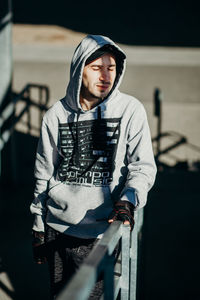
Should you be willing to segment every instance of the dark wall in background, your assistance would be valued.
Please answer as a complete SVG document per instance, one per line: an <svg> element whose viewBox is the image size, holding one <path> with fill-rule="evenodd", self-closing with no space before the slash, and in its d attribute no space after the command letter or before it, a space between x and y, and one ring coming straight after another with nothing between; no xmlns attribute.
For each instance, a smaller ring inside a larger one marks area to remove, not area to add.
<svg viewBox="0 0 200 300"><path fill-rule="evenodd" d="M200 204L200 189L199 185L200 177L200 172L189 172L173 169L162 172L158 172L155 184L149 194L147 205L144 210L143 245L143 253L141 259L142 264L139 300L200 300L200 287L199 282L200 272L199 268L200 262L199 256L200 250L200 241L199 236L200 220L199 216Z"/></svg>
<svg viewBox="0 0 200 300"><path fill-rule="evenodd" d="M118 42L135 45L151 45L184 46L200 46L200 38L199 31L200 27L199 8L199 2L190 1L166 0L168 1L155 0L151 1L139 0L127 1L129 0L119 1L94 1L90 0L82 1L70 1L62 0L58 1L38 0L20 0L13 1L14 23L44 24L51 24L63 26L81 32L107 35Z"/></svg>

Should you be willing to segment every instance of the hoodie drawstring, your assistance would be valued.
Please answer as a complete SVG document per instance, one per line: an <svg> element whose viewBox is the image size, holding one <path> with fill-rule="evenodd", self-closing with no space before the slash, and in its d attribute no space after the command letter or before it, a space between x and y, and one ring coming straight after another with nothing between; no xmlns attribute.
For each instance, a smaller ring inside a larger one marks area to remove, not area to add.
<svg viewBox="0 0 200 300"><path fill-rule="evenodd" d="M100 119L101 121L101 106L98 106L97 115L99 116L97 117L99 121Z"/></svg>
<svg viewBox="0 0 200 300"><path fill-rule="evenodd" d="M81 110L80 108L77 113L76 129L76 136L74 148L76 149L74 149L75 151L75 165L78 167L80 167L79 156L79 128L78 121L80 116Z"/></svg>

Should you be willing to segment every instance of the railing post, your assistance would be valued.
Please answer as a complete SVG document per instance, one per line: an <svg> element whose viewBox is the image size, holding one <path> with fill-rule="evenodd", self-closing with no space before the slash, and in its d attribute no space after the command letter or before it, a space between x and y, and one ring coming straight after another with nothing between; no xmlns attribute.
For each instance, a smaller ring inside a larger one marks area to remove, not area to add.
<svg viewBox="0 0 200 300"><path fill-rule="evenodd" d="M128 300L129 298L129 282L130 278L129 273L129 269L130 251L130 226L128 225L123 225L122 228L122 237L121 256L121 269L122 267L121 274L121 300Z"/></svg>
<svg viewBox="0 0 200 300"><path fill-rule="evenodd" d="M162 104L163 96L160 90L161 89L156 88L154 94L154 110L155 116L159 117L158 118L157 127L157 156L160 152L160 145L161 135L162 117Z"/></svg>
<svg viewBox="0 0 200 300"><path fill-rule="evenodd" d="M135 223L134 228L131 234L130 251L130 288L129 299L132 300L136 300L137 285L137 281L138 277L137 274L138 274L137 270L138 264L138 238L140 234L141 236L141 230L143 223L143 209L139 209L135 214L134 219L135 219Z"/></svg>
<svg viewBox="0 0 200 300"><path fill-rule="evenodd" d="M104 300L113 300L114 298L114 257L112 256L107 256L106 263L106 267L104 273Z"/></svg>
<svg viewBox="0 0 200 300"><path fill-rule="evenodd" d="M138 213L135 213L134 220L135 218L135 223L134 228L131 234L131 238L130 253L130 291L129 295L131 300L136 300L136 295L137 277L137 252L138 244L137 240L138 228Z"/></svg>
<svg viewBox="0 0 200 300"><path fill-rule="evenodd" d="M30 107L31 91L31 86L29 85L27 90L26 92L26 96L28 100L27 105L27 121L28 133L31 134L31 114Z"/></svg>

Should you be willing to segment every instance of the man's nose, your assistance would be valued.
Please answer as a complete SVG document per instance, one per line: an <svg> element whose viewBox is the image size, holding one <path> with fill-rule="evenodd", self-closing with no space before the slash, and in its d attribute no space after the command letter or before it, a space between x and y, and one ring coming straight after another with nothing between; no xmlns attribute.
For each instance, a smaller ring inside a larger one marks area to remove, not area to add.
<svg viewBox="0 0 200 300"><path fill-rule="evenodd" d="M102 81L110 81L110 74L108 70L101 70L100 77L99 79Z"/></svg>

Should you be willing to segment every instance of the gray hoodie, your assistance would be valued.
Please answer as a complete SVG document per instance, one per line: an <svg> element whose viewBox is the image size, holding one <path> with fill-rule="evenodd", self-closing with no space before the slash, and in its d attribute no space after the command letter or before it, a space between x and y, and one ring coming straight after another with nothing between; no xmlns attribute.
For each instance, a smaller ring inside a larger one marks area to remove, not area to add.
<svg viewBox="0 0 200 300"><path fill-rule="evenodd" d="M156 170L152 149L151 138L147 118L143 105L134 97L121 93L118 89L125 70L125 55L121 49L107 37L94 35L87 35L76 49L72 60L70 72L70 80L65 97L53 105L44 116L37 151L35 169L36 184L35 191L35 198L31 206L31 211L36 217L32 228L37 231L44 231L44 224L46 223L58 231L74 236L85 238L100 237L108 227L107 219L113 208L114 202L120 199L132 202L138 210L146 204L148 192L154 183ZM85 62L90 55L106 44L112 45L119 55L120 65L112 91L106 99L94 108L88 111L83 111L79 101L80 90L82 81L82 74Z"/></svg>

